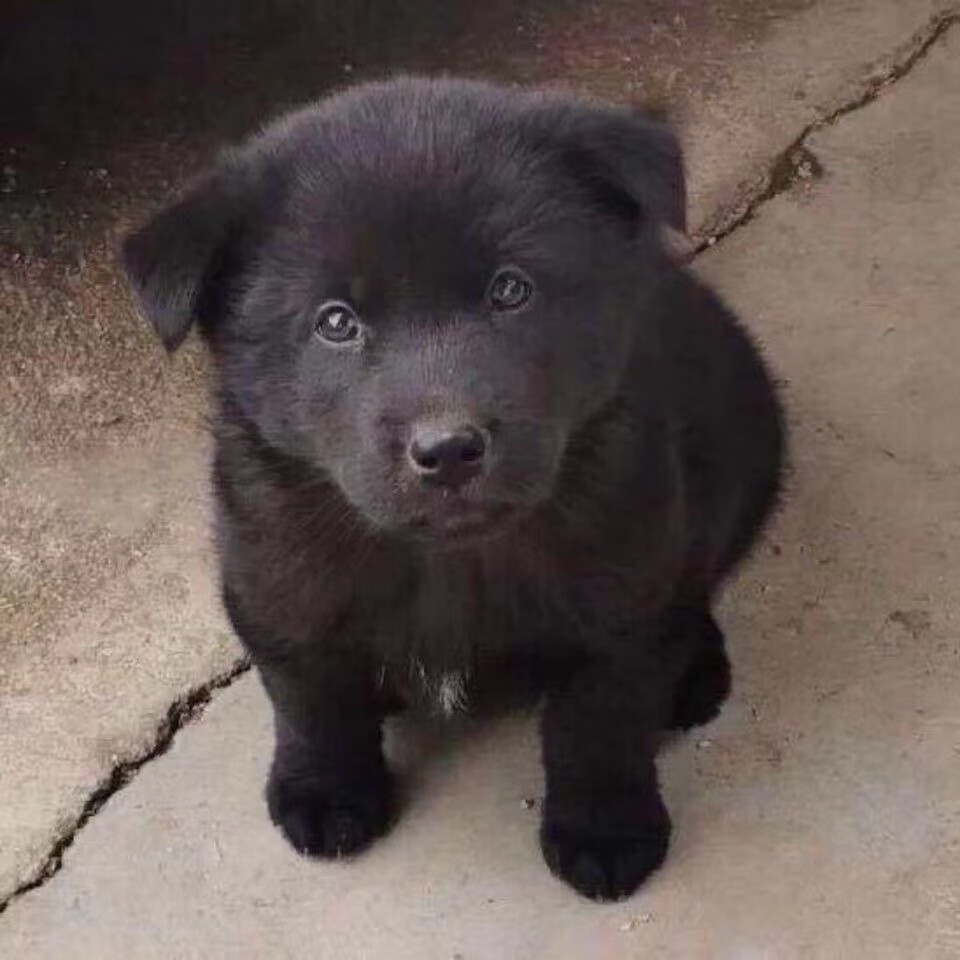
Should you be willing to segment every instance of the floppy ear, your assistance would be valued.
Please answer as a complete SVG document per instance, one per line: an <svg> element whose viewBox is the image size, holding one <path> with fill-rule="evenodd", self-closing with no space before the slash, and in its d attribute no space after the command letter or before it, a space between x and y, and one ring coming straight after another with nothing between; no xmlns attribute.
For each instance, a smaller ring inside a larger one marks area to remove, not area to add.
<svg viewBox="0 0 960 960"><path fill-rule="evenodd" d="M592 191L597 203L636 228L651 221L675 231L686 233L686 191L681 148L673 132L663 123L630 109L567 102L554 128L552 141L560 147L562 159L573 174Z"/></svg>
<svg viewBox="0 0 960 960"><path fill-rule="evenodd" d="M243 193L237 180L226 167L221 166L195 182L187 191L124 240L121 247L121 260L128 279L137 296L143 313L152 324L168 351L174 351L183 341L195 321L206 331L211 327L222 304L221 288L233 245L242 223Z"/></svg>

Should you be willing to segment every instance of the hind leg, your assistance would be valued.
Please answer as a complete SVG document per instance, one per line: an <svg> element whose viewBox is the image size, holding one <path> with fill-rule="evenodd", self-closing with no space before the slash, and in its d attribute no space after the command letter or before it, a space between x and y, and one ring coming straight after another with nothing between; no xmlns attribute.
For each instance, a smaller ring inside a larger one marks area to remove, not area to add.
<svg viewBox="0 0 960 960"><path fill-rule="evenodd" d="M731 666L725 651L724 636L708 609L704 608L693 620L691 627L697 634L694 656L679 679L674 695L672 716L668 725L669 729L688 730L693 727L705 724L717 716L731 689Z"/></svg>

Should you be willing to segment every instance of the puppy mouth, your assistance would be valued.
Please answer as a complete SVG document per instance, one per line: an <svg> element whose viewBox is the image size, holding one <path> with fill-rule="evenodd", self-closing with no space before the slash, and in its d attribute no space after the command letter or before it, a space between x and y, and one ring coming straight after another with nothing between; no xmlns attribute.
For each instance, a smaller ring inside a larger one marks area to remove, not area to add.
<svg viewBox="0 0 960 960"><path fill-rule="evenodd" d="M464 545L497 537L507 529L517 514L517 508L506 503L485 504L469 503L461 501L437 510L417 514L405 526L406 532L415 539L443 546Z"/></svg>

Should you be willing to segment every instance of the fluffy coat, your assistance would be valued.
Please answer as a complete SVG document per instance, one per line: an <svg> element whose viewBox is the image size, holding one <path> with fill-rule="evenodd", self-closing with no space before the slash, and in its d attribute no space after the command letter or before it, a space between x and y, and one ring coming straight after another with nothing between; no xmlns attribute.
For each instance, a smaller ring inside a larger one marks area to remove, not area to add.
<svg viewBox="0 0 960 960"><path fill-rule="evenodd" d="M276 750L267 792L271 815L298 851L327 857L354 853L391 823L393 792L380 744L384 714L402 705L464 709L514 685L544 696L542 733L546 786L540 842L549 867L587 897L626 897L665 857L671 824L658 790L654 759L659 731L702 723L714 716L730 690L729 663L709 605L719 585L748 550L776 501L784 433L775 391L757 351L728 309L663 249L663 230L684 230L684 181L679 147L669 130L627 110L467 81L403 79L355 88L290 115L233 151L125 242L122 259L145 312L171 351L196 323L216 359L215 482L224 600L235 629L252 656L275 708Z"/></svg>

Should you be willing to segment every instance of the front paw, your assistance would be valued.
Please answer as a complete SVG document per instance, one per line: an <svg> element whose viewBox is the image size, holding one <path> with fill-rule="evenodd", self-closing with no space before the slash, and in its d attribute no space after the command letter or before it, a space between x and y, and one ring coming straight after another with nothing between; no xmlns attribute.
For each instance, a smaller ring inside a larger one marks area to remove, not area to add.
<svg viewBox="0 0 960 960"><path fill-rule="evenodd" d="M392 805L389 776L385 773L359 785L331 787L328 782L315 778L272 773L265 792L271 818L294 848L303 855L331 858L345 857L358 852L386 831L389 825Z"/></svg>
<svg viewBox="0 0 960 960"><path fill-rule="evenodd" d="M629 897L651 873L663 863L667 852L671 828L668 814L662 804L654 818L645 817L633 827L612 832L604 832L593 825L589 817L576 824L562 823L545 816L540 833L541 848L546 862L551 871L584 896L596 901L616 901Z"/></svg>

